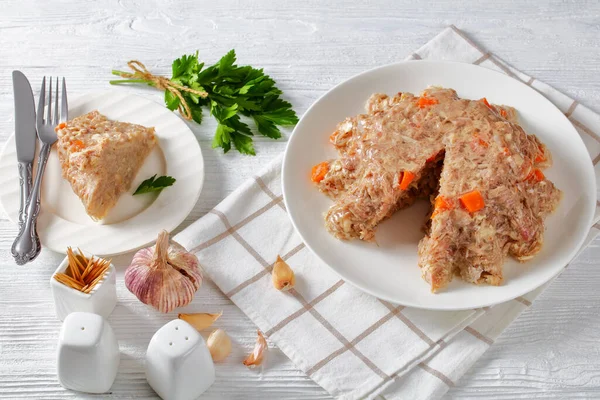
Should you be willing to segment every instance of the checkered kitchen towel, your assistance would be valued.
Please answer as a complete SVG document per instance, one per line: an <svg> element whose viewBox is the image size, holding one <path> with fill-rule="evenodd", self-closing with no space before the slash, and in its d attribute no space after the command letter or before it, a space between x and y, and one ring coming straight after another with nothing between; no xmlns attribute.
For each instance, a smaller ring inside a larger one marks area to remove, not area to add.
<svg viewBox="0 0 600 400"><path fill-rule="evenodd" d="M416 399L441 397L487 349L501 333L535 298L544 288L503 304L484 309L454 312L425 311L391 304L368 295L346 283L315 257L304 245L289 221L282 199L280 181L281 157L256 176L244 184L209 213L174 238L198 255L206 273L233 302L242 309L267 337L276 344L298 367L335 397L353 399L381 395L386 399ZM480 48L452 25L412 55L410 59L452 60L477 64L503 72L530 85L548 97L573 123L583 138L596 165L600 159L600 135L591 129L600 126L600 116L550 87L508 66L492 54ZM296 287L287 293L273 290L269 273L278 253L293 266L297 276ZM596 224L588 237L589 242L600 230Z"/></svg>

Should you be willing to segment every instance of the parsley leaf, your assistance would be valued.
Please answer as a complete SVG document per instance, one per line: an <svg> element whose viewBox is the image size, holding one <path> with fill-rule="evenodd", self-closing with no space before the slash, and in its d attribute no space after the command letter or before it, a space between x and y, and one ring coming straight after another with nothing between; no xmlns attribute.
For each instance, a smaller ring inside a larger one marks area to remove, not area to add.
<svg viewBox="0 0 600 400"><path fill-rule="evenodd" d="M231 134L232 140L236 149L241 153L251 155L256 155L254 147L252 138L243 134L236 132Z"/></svg>
<svg viewBox="0 0 600 400"><path fill-rule="evenodd" d="M228 107L220 105L215 101L211 101L211 113L220 123L236 115L238 110L238 105L235 103Z"/></svg>
<svg viewBox="0 0 600 400"><path fill-rule="evenodd" d="M168 109L172 111L176 110L179 106L180 102L179 98L171 92L169 91L165 91L165 103Z"/></svg>
<svg viewBox="0 0 600 400"><path fill-rule="evenodd" d="M213 139L212 146L213 148L222 147L226 154L231 148L231 133L236 131L234 129L224 124L219 123L216 130L215 135Z"/></svg>
<svg viewBox="0 0 600 400"><path fill-rule="evenodd" d="M192 119L199 124L203 121L202 108L207 107L210 113L218 122L212 144L213 148L221 147L226 154L233 146L239 153L254 155L253 132L242 119L253 121L259 134L276 140L282 136L279 126L293 126L299 121L290 103L280 98L282 91L276 87L276 82L261 69L236 65L236 53L232 49L215 64L207 67L198 60L198 53L183 56L173 61L171 82L184 87L208 93L205 98L184 90L180 90L181 95L189 107ZM175 110L182 107L180 98L168 90L165 93L165 103L168 109ZM154 86L153 81L144 79L132 79L134 80L111 81L111 84L128 83L143 83ZM113 74L121 76L122 71L113 71Z"/></svg>
<svg viewBox="0 0 600 400"><path fill-rule="evenodd" d="M232 48L226 55L221 58L217 64L219 70L219 74L223 74L232 69L236 60L236 55L234 50Z"/></svg>
<svg viewBox="0 0 600 400"><path fill-rule="evenodd" d="M148 179L143 181L132 195L135 195L153 192L160 192L165 188L173 185L176 181L176 179L169 176L161 176L156 179L156 174Z"/></svg>
<svg viewBox="0 0 600 400"><path fill-rule="evenodd" d="M261 115L252 115L253 118L257 126L259 132L265 136L275 139L281 138L281 133L277 127L273 122Z"/></svg>
<svg viewBox="0 0 600 400"><path fill-rule="evenodd" d="M180 58L175 60L172 65L172 79L187 75L194 73L197 68L198 64L198 52L194 55L184 55Z"/></svg>
<svg viewBox="0 0 600 400"><path fill-rule="evenodd" d="M195 108L191 108L192 119L197 123L200 124L202 123L203 114L202 113L202 108L198 107L193 107Z"/></svg>
<svg viewBox="0 0 600 400"><path fill-rule="evenodd" d="M239 115L235 115L227 120L227 125L231 127L237 132L243 133L243 134L251 136L253 135L252 131L251 131L249 126L245 123L241 121Z"/></svg>

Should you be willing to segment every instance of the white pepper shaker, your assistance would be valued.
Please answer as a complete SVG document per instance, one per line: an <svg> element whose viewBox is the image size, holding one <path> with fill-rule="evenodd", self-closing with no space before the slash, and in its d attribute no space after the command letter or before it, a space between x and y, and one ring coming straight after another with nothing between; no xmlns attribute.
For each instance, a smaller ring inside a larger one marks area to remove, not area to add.
<svg viewBox="0 0 600 400"><path fill-rule="evenodd" d="M65 388L88 393L104 393L110 390L116 376L120 360L118 343L110 324L101 316L96 314L84 312L75 312L68 315L64 320L59 337L57 356L57 370L59 383Z"/></svg>
<svg viewBox="0 0 600 400"><path fill-rule="evenodd" d="M152 338L147 349L145 369L148 383L163 400L191 400L196 399L210 387L215 382L215 372L213 360L203 338L194 327L182 320L176 319L166 324L158 330Z"/></svg>

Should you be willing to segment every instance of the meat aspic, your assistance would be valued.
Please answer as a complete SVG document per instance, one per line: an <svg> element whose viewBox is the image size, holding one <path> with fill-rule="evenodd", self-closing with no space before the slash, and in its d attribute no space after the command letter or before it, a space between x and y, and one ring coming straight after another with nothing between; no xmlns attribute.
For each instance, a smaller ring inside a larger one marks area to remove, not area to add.
<svg viewBox="0 0 600 400"><path fill-rule="evenodd" d="M431 199L432 209L425 236L418 245L419 263L423 276L434 292L444 288L456 274L467 282L498 285L503 281L502 266L507 254L521 261L529 260L540 250L543 242L544 218L556 208L562 194L544 175L542 170L551 165L551 154L535 135L527 135L517 123L517 114L513 108L488 104L486 99L474 101L459 98L453 89L430 87L417 97L409 93L400 93L392 97L375 93L366 104L367 113L348 118L340 123L329 139L340 154L339 158L316 165L312 171L312 179L321 191L335 201L325 215L325 226L331 234L342 240L359 239L373 242L378 224L400 209L407 207L418 198Z"/></svg>
<svg viewBox="0 0 600 400"><path fill-rule="evenodd" d="M57 148L62 170L62 176L69 181L74 192L81 200L88 215L95 220L101 220L116 204L120 196L129 190L137 173L157 142L154 129L130 123L112 121L96 110L59 125L56 129L58 138Z"/></svg>

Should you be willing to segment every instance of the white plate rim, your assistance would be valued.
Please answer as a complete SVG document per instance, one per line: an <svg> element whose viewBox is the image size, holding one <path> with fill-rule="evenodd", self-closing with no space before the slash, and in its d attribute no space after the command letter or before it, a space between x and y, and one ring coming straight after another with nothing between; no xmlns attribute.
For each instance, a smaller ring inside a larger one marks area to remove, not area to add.
<svg viewBox="0 0 600 400"><path fill-rule="evenodd" d="M86 102L112 97L117 100L133 99L145 107L152 107L161 113L159 119L169 118L169 123L176 127L177 131L184 133L186 140L186 149L191 149L195 164L190 166L198 172L191 184L184 187L183 182L178 182L167 190L162 191L148 207L138 214L130 218L115 224L107 225L97 225L97 227L109 227L109 229L117 229L116 234L125 234L131 241L131 245L124 244L114 250L92 244L85 244L86 250L102 256L115 256L142 248L154 242L160 230L164 229L171 232L181 224L194 208L200 197L205 179L205 166L202 151L198 140L188 125L179 117L159 103L143 96L119 90L99 90L76 95L69 98L69 110L84 106ZM119 228L124 224L131 224L142 218L151 219L151 214L166 208L158 206L166 199L183 198L176 193L186 193L182 201L178 201L176 208L172 202L167 219L161 214L157 213L156 222L147 228L143 235L137 230L128 232ZM68 244L63 240L59 241L46 237L47 233L39 232L43 247L58 253L65 254L67 246L78 245L72 242ZM59 221L64 226L68 226L74 229L84 226L52 214L49 221L54 222ZM4 157L9 145L14 144L15 133L13 132L4 144L0 157ZM16 220L2 203L0 195L0 207L11 222L17 224ZM168 156L161 145L165 159L175 157L172 155ZM167 175L171 174L169 162L167 163ZM149 230L153 225L156 230L153 234ZM40 219L45 211L41 210ZM84 229L92 229L87 225ZM17 176L15 165L14 175Z"/></svg>
<svg viewBox="0 0 600 400"><path fill-rule="evenodd" d="M589 202L584 219L587 221L587 230L579 232L579 238L565 259L568 259L566 263L552 275L539 282L534 286L518 292L503 300L495 301L482 301L466 306L441 305L435 306L428 306L418 303L404 300L400 302L396 299L383 295L360 283L348 277L343 273L343 269L329 264L322 257L313 247L299 228L297 217L290 208L288 184L286 180L286 171L291 168L288 164L291 150L301 128L303 119L310 115L311 111L317 108L331 92L362 77L388 68L392 68L406 64L421 63L442 65L459 65L468 68L481 68L504 79L508 78L532 91L532 95L537 96L542 102L547 103L553 107L571 127L578 144L585 147L583 141L575 128L564 114L549 100L536 90L517 79L509 76L499 71L492 70L478 65L454 61L412 60L406 60L375 67L352 76L337 84L322 95L308 108L294 129L288 140L282 161L281 180L283 199L291 222L296 232L310 251L325 265L346 281L362 291L379 299L409 307L428 310L451 311L467 310L492 306L520 297L538 288L547 283L562 272L568 264L578 253L582 247L593 223L596 202ZM592 160L588 155L587 159L588 169L587 184L591 186L594 194L597 190Z"/></svg>

